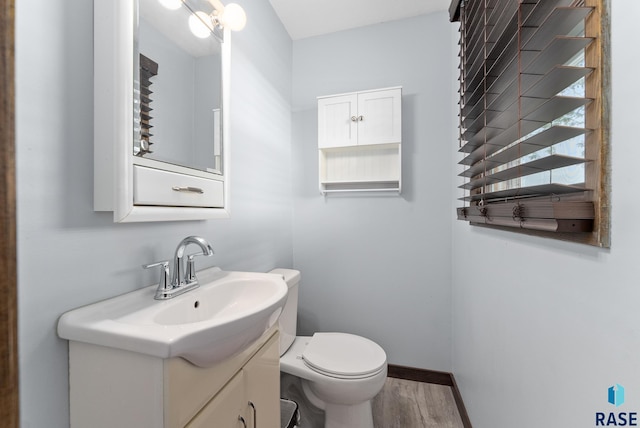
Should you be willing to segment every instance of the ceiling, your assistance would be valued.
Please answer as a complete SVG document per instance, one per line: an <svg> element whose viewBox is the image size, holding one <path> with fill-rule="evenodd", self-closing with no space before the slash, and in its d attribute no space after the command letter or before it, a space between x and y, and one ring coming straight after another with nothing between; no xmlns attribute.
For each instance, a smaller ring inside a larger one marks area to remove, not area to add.
<svg viewBox="0 0 640 428"><path fill-rule="evenodd" d="M353 28L411 17L438 11L447 11L452 0L312 0L269 0L293 40L335 32Z"/></svg>

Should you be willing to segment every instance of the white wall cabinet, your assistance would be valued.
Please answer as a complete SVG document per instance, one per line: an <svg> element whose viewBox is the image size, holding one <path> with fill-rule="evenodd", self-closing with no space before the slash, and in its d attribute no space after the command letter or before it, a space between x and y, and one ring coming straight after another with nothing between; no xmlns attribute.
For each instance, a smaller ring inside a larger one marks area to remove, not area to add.
<svg viewBox="0 0 640 428"><path fill-rule="evenodd" d="M276 427L280 425L279 382L279 334L275 326L240 354L209 368L198 367L180 358L162 359L132 352L78 342L69 342L70 379L71 427L114 428L199 428L220 427L241 428Z"/></svg>
<svg viewBox="0 0 640 428"><path fill-rule="evenodd" d="M318 148L330 148L363 145L397 143L401 143L401 87L330 96L318 97Z"/></svg>
<svg viewBox="0 0 640 428"><path fill-rule="evenodd" d="M330 192L361 191L390 191L401 192L401 136L402 132L401 87L382 89L319 97L318 102L318 135L320 190L323 194Z"/></svg>

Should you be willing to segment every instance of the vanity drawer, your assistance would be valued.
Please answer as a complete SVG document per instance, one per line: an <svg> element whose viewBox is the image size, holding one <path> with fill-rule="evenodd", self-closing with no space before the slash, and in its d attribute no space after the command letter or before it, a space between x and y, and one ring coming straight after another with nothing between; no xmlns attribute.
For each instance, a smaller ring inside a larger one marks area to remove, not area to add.
<svg viewBox="0 0 640 428"><path fill-rule="evenodd" d="M149 168L134 165L133 178L133 187L134 205L207 207L218 208L224 206L224 185L222 181L208 179Z"/></svg>

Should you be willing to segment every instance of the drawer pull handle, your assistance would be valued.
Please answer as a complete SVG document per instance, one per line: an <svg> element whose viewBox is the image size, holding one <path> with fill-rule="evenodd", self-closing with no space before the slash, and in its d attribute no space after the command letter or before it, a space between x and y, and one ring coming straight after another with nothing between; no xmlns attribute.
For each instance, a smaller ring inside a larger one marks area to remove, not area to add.
<svg viewBox="0 0 640 428"><path fill-rule="evenodd" d="M238 416L238 422L239 420L242 424L244 428L248 427L247 426L246 422L242 416Z"/></svg>
<svg viewBox="0 0 640 428"><path fill-rule="evenodd" d="M202 194L204 193L203 189L195 187L186 187L174 186L173 185L172 190L180 192L195 193Z"/></svg>

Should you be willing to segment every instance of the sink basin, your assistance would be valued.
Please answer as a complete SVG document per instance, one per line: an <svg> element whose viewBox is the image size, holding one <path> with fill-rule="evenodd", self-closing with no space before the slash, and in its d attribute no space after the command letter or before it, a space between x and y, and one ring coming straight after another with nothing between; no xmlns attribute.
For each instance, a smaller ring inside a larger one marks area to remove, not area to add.
<svg viewBox="0 0 640 428"><path fill-rule="evenodd" d="M58 323L58 334L60 338L141 353L161 358L181 357L201 367L208 367L245 349L276 323L286 300L287 286L281 275L263 273L233 272L223 271L218 268L210 268L197 273L200 287L168 300L160 301L153 299L157 286L151 286L107 300L73 310L62 315Z"/></svg>

